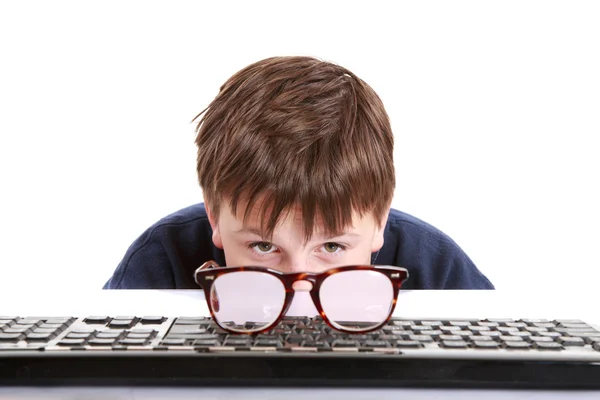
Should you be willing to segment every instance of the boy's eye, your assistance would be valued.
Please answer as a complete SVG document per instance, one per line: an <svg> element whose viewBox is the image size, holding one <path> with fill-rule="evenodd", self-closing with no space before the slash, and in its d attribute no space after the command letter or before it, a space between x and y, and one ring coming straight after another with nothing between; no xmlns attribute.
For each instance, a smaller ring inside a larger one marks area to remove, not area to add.
<svg viewBox="0 0 600 400"><path fill-rule="evenodd" d="M329 242L324 244L324 250L325 248L326 252L333 253L337 252L341 247L337 243Z"/></svg>
<svg viewBox="0 0 600 400"><path fill-rule="evenodd" d="M251 244L251 247L255 248L258 252L263 253L269 253L275 250L276 249L274 245L268 242L259 242Z"/></svg>

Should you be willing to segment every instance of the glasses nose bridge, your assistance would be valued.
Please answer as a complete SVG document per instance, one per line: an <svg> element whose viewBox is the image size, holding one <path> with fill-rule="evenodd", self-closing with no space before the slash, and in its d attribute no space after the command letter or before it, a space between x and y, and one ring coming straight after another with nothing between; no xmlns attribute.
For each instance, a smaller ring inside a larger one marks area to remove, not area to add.
<svg viewBox="0 0 600 400"><path fill-rule="evenodd" d="M305 291L311 292L315 289L316 281L317 280L315 274L303 272L295 274L289 276L288 280L288 284L290 288L294 291L299 288L303 288L302 283L305 282L310 282L310 290L300 290ZM296 284L300 282L300 285Z"/></svg>

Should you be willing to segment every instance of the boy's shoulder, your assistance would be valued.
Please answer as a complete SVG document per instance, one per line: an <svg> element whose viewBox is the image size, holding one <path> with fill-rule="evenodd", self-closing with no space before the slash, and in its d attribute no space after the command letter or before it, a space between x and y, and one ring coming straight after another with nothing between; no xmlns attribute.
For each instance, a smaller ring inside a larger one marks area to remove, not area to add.
<svg viewBox="0 0 600 400"><path fill-rule="evenodd" d="M457 243L448 235L440 229L421 219L405 212L391 208L384 233L384 244L381 250L372 257L372 263L393 265L405 267L409 270L410 277L404 285L404 289L494 289L493 285Z"/></svg>
<svg viewBox="0 0 600 400"><path fill-rule="evenodd" d="M198 288L193 279L193 271L205 261L213 260L222 265L225 263L223 251L215 247L212 242L212 229L209 222L204 203L197 203L178 210L161 218L149 227L131 244L111 277L104 285L103 289L129 289L140 288L163 289L185 289Z"/></svg>

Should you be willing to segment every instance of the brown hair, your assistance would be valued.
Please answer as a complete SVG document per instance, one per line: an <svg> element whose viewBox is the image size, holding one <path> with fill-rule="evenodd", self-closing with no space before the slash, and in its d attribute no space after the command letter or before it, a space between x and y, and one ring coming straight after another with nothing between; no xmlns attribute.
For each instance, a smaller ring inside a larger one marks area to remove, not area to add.
<svg viewBox="0 0 600 400"><path fill-rule="evenodd" d="M395 175L393 161L393 137L388 116L380 99L371 87L348 70L340 66L313 58L296 56L268 58L249 65L234 75L222 85L218 94L208 107L197 115L194 120L204 114L197 126L197 170L199 183L212 213L218 218L221 200L228 197L234 216L240 201L246 204L245 220L257 199L262 199L260 215L265 235L270 237L282 214L299 206L302 213L303 233L306 241L312 236L316 217L322 218L325 234L335 235L351 224L353 210L361 216L372 211L380 224L389 208L395 187Z"/></svg>

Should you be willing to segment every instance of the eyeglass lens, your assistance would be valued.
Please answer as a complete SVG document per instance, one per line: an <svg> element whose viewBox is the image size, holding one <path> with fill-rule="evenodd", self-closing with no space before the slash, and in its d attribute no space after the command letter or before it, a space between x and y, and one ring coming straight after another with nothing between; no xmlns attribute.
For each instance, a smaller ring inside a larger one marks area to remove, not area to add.
<svg viewBox="0 0 600 400"><path fill-rule="evenodd" d="M358 270L340 272L330 276L323 281L319 293L322 307L332 325L337 328L355 331L370 329L385 321L389 315L394 296L392 283L384 274L374 271Z"/></svg>
<svg viewBox="0 0 600 400"><path fill-rule="evenodd" d="M215 279L211 293L211 303L215 317L222 326L237 332L249 332L258 331L271 324L275 321L283 309L286 295L283 283L276 276L257 271L240 271L222 275ZM389 315L394 296L394 289L390 280L383 274L377 271L358 270L354 271L344 271L331 275L324 280L318 292L323 310L334 327L357 332L372 328L384 322Z"/></svg>

